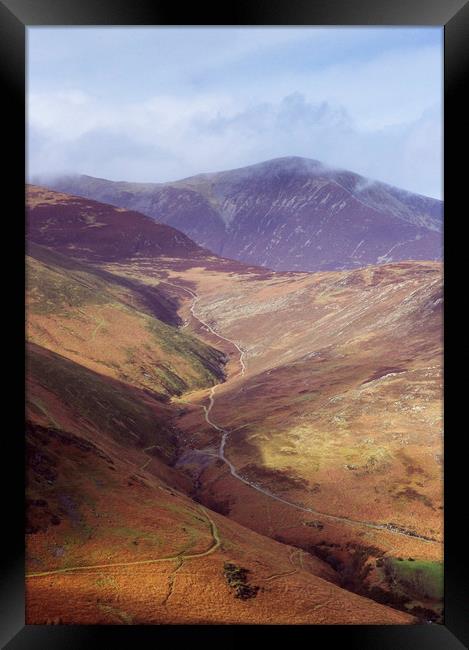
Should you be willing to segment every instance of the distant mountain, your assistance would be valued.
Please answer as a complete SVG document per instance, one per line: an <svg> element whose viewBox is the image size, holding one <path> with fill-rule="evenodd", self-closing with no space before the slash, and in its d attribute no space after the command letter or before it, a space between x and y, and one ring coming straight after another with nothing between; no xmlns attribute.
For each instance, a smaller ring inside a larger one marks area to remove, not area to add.
<svg viewBox="0 0 469 650"><path fill-rule="evenodd" d="M85 176L67 176L47 180L48 187L145 213L157 221L179 229L200 245L220 255L247 263L265 266L280 271L312 271L345 269L402 260L439 260L442 255L443 202L408 192L380 182L370 180L352 172L330 168L317 161L298 157L280 158L235 170L199 175L169 183L139 183L117 182Z"/></svg>

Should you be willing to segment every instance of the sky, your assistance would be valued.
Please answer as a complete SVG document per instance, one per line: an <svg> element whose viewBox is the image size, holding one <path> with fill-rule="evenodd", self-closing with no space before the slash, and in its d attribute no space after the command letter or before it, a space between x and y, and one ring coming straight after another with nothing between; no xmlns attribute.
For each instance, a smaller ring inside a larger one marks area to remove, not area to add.
<svg viewBox="0 0 469 650"><path fill-rule="evenodd" d="M29 27L27 33L27 166L29 179L51 174L78 173L114 180L165 182L196 174L235 168L282 156L305 156L422 194L442 199L443 157L443 29L424 27L360 28L286 27L282 28L220 27L129 27L125 28Z"/></svg>

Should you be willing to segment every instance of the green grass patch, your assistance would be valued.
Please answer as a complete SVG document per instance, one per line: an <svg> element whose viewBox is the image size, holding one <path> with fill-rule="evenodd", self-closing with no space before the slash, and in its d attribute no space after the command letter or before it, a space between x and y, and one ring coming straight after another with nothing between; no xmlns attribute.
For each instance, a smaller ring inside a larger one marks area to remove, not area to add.
<svg viewBox="0 0 469 650"><path fill-rule="evenodd" d="M79 271L71 271L67 269L63 269L58 266L46 265L42 262L29 257L26 274L26 285L31 297L31 312L42 314L56 313L63 314L72 309L88 304L103 304L110 301L111 297L107 295L104 284L90 274Z"/></svg>
<svg viewBox="0 0 469 650"><path fill-rule="evenodd" d="M423 597L437 600L442 598L444 582L443 562L439 562L420 560L399 560L395 558L390 558L391 570L397 581L401 586L409 591Z"/></svg>
<svg viewBox="0 0 469 650"><path fill-rule="evenodd" d="M147 319L147 328L155 338L158 344L164 351L172 356L182 357L191 367L194 377L187 379L187 386L192 389L205 387L219 382L224 376L221 367L224 356L221 352L203 343L194 337L178 330L156 319ZM166 380L174 382L176 377L170 368L159 368L164 373ZM176 385L173 387L177 390L176 394L180 394L185 387Z"/></svg>

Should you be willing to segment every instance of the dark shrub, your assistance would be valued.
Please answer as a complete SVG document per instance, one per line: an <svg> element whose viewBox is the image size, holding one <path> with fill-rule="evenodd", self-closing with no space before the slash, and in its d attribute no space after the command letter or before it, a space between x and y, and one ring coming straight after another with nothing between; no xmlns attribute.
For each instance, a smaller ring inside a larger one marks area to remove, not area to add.
<svg viewBox="0 0 469 650"><path fill-rule="evenodd" d="M259 590L258 586L249 585L247 581L248 569L240 567L232 563L224 563L224 575L229 587L233 589L235 593L235 597L240 599L245 600L255 597Z"/></svg>

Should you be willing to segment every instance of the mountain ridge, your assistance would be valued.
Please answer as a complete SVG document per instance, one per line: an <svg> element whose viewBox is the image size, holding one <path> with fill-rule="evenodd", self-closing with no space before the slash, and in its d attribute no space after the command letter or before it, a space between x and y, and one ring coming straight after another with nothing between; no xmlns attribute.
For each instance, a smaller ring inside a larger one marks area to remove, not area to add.
<svg viewBox="0 0 469 650"><path fill-rule="evenodd" d="M298 157L283 157L236 169L197 175L166 183L137 183L100 179L88 176L63 176L48 181L51 188L138 211L181 231L201 246L216 254L249 264L259 265L278 271L302 271L339 270L408 259L441 260L442 248L443 202L369 179L350 171L332 168L316 160Z"/></svg>

